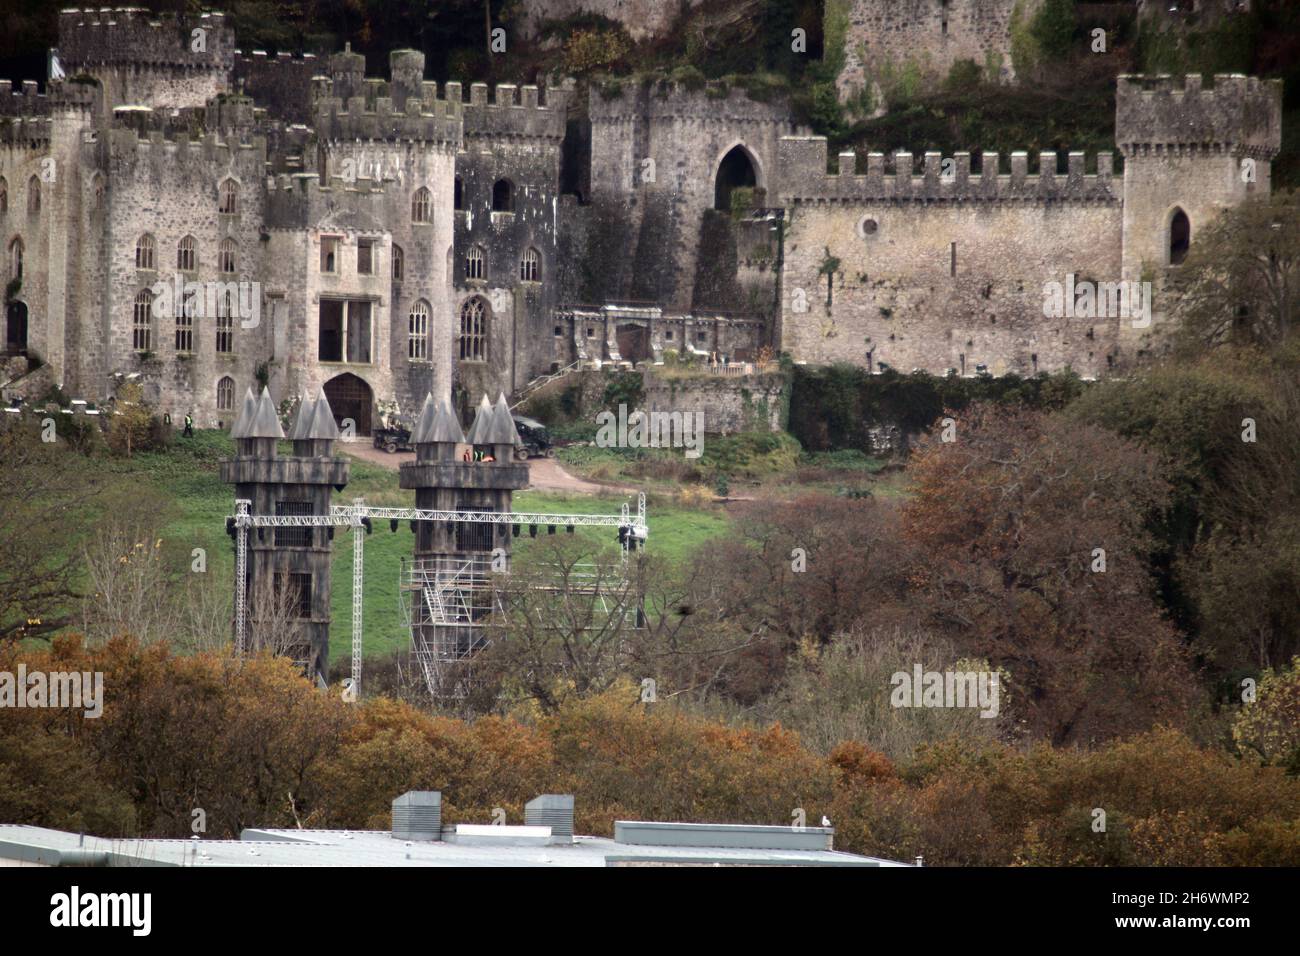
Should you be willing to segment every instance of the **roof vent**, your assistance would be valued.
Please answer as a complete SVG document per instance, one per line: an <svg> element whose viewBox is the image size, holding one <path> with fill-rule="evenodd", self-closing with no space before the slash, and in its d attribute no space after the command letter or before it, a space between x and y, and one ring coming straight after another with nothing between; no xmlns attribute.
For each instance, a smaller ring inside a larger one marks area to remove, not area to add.
<svg viewBox="0 0 1300 956"><path fill-rule="evenodd" d="M629 821L615 821L615 841L623 844L653 846L827 851L833 849L833 827L811 827L676 823Z"/></svg>
<svg viewBox="0 0 1300 956"><path fill-rule="evenodd" d="M392 827L391 834L394 839L421 841L435 841L441 838L441 795L439 791L409 791L392 801Z"/></svg>
<svg viewBox="0 0 1300 956"><path fill-rule="evenodd" d="M525 824L531 826L550 826L553 843L571 843L573 839L574 799L573 795L552 794L543 794L526 803L525 808Z"/></svg>

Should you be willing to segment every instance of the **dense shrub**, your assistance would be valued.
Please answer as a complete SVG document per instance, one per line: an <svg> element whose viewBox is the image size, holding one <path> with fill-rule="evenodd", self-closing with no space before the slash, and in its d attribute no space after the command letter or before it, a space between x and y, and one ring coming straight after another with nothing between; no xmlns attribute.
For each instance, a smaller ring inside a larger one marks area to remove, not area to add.
<svg viewBox="0 0 1300 956"><path fill-rule="evenodd" d="M617 818L787 824L800 809L810 822L829 815L836 827L836 848L909 861L919 854L930 864L1019 864L1296 865L1300 859L1300 781L1278 769L1197 746L1176 731L1159 730L1092 751L1013 747L956 736L921 748L914 760L898 765L851 738L821 757L781 725L728 725L663 702L646 704L630 681L588 700L572 699L551 716L487 717L468 722L433 715L381 697L350 705L299 677L287 661L261 657L240 662L206 653L184 658L122 638L92 650L68 639L41 653L4 647L0 668L102 671L105 679L103 717L45 708L0 710L0 820L118 835L189 837L194 808L206 810L208 837L235 837L245 825L387 829L392 797L411 789L441 789L446 821L487 821L498 806L517 822L526 801L542 792L573 792L577 832L609 835ZM1093 828L1098 809L1105 811L1105 832Z"/></svg>

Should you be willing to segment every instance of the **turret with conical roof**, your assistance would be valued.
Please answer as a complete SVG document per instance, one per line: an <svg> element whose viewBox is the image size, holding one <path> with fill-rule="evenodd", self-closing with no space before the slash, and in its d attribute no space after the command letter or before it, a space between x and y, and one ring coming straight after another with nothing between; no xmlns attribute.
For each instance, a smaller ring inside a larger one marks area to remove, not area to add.
<svg viewBox="0 0 1300 956"><path fill-rule="evenodd" d="M288 437L293 441L293 455L279 455L279 442L286 438L268 388L255 398L250 387L231 432L237 447L236 457L220 462L221 480L235 485L236 498L250 500L250 514L265 516L324 516L330 513L332 489L342 489L348 481L347 459L331 457L339 431L323 390L313 399L303 399ZM332 554L332 529L326 527L294 526L250 530L247 586L250 633L253 648L273 639L278 650L283 649L283 635L268 636L272 624L283 630L283 593L288 595L299 615L300 636L288 652L312 674L323 676L327 673L330 612L330 562Z"/></svg>
<svg viewBox="0 0 1300 956"><path fill-rule="evenodd" d="M516 449L522 447L514 419L503 391L492 410L492 418L482 438L483 443L492 446L494 458L499 461L511 460L514 456Z"/></svg>
<svg viewBox="0 0 1300 956"><path fill-rule="evenodd" d="M429 393L411 437L411 442L415 447L418 461L454 461L459 459L461 446L465 445L465 437L448 401L435 402Z"/></svg>
<svg viewBox="0 0 1300 956"><path fill-rule="evenodd" d="M241 412L233 426L231 434L236 440L240 455L264 458L274 458L278 441L285 438L268 388L264 387L260 396L254 400L251 388L247 392Z"/></svg>
<svg viewBox="0 0 1300 956"><path fill-rule="evenodd" d="M529 466L511 459L513 421L506 406L503 414L484 397L468 434L464 434L447 398L437 402L430 396L426 400L411 437L417 453L416 461L400 465L400 487L416 490L416 507L422 510L510 513L513 492L528 486ZM511 524L463 521L413 521L416 536L414 568L454 572L472 591L477 581L486 589L490 569L498 566L498 558L509 555L512 539ZM472 620L420 625L413 637L438 654L469 655L482 641L480 610L476 604ZM495 461L475 460L471 452L490 451Z"/></svg>
<svg viewBox="0 0 1300 956"><path fill-rule="evenodd" d="M493 407L484 393L477 408L475 417L466 436L466 442L476 446L486 444L481 437L487 430L493 417Z"/></svg>
<svg viewBox="0 0 1300 956"><path fill-rule="evenodd" d="M341 436L330 405L322 387L314 400L303 399L291 435L294 441L294 455L301 457L328 457L333 454L334 442Z"/></svg>

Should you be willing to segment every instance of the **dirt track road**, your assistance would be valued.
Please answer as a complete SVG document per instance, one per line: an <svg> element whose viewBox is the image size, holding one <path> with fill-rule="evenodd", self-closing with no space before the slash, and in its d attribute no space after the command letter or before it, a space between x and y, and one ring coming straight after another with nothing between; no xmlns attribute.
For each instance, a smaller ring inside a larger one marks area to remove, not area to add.
<svg viewBox="0 0 1300 956"><path fill-rule="evenodd" d="M568 473L553 459L533 458L528 461L530 472L530 488L536 490L588 494L598 494L604 492L633 492L637 489L611 485L603 485L578 478ZM413 452L402 452L389 454L364 441L344 445L343 450L350 455L364 461L395 470L404 462L416 460Z"/></svg>

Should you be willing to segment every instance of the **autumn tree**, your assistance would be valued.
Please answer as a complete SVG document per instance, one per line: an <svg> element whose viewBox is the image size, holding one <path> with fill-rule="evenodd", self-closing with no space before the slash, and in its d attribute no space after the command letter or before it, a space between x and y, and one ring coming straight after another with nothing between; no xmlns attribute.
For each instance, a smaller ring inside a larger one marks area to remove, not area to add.
<svg viewBox="0 0 1300 956"><path fill-rule="evenodd" d="M690 567L675 569L650 555L635 551L627 562L599 546L576 539L549 536L531 547L526 557L517 555L510 572L494 576L494 603L499 612L485 648L471 664L475 676L508 700L523 697L537 702L545 712L553 712L569 695L584 697L603 692L620 679L652 680L656 694L706 696L728 685L742 653L757 641L754 633L728 620L713 584Z"/></svg>
<svg viewBox="0 0 1300 956"><path fill-rule="evenodd" d="M1159 456L1161 473L1172 486L1171 503L1150 522L1157 543L1153 558L1163 597L1175 621L1193 635L1193 646L1212 671L1224 677L1283 664L1300 650L1300 611L1294 598L1300 587L1300 358L1294 346L1265 353L1255 349L1221 348L1200 357L1167 361L1128 378L1100 382L1066 412L1072 419L1104 427Z"/></svg>
<svg viewBox="0 0 1300 956"><path fill-rule="evenodd" d="M1238 747L1257 756L1265 762L1285 767L1291 775L1300 775L1300 657L1296 657L1286 669L1265 671L1259 680L1254 699L1244 702L1233 724L1233 738Z"/></svg>
<svg viewBox="0 0 1300 956"><path fill-rule="evenodd" d="M893 676L901 671L911 679L916 664L924 671L990 671L987 662L962 661L950 640L901 627L883 628L862 624L822 645L804 641L794 656L779 694L764 712L800 734L807 747L828 754L845 742L856 742L894 759L909 759L921 744L957 736L996 741L1010 724L1011 700L999 689L998 714L982 717L979 708L903 708L892 706Z"/></svg>
<svg viewBox="0 0 1300 956"><path fill-rule="evenodd" d="M143 833L186 838L196 832L233 838L248 826L294 826L317 806L318 770L336 749L352 712L338 694L321 694L290 661L262 654L243 659L205 653L177 657L164 642L144 646L132 638L115 638L81 657L81 668L104 672L105 709L101 719L85 721L82 731L113 784L132 796ZM200 818L207 830L193 829Z"/></svg>
<svg viewBox="0 0 1300 956"><path fill-rule="evenodd" d="M101 642L115 636L131 635L145 642L170 639L177 634L177 609L169 594L169 576L160 538L153 523L112 521L99 528L93 540L82 552L89 590L82 607L81 633L91 642Z"/></svg>
<svg viewBox="0 0 1300 956"><path fill-rule="evenodd" d="M118 388L109 423L109 444L113 450L130 457L134 451L146 445L149 438L152 416L148 406L144 404L142 387L134 382L125 382Z"/></svg>
<svg viewBox="0 0 1300 956"><path fill-rule="evenodd" d="M1154 456L1102 429L1077 424L1061 417L978 405L963 413L950 442L937 432L912 461L915 495L904 508L904 534L924 555L911 570L921 620L949 636L967 653L1009 671L1010 687L1029 730L1058 744L1094 741L1148 727L1160 719L1178 719L1187 709L1191 674L1178 637L1159 611L1146 558L1153 544L1144 520L1168 501L1168 485L1160 478Z"/></svg>
<svg viewBox="0 0 1300 956"><path fill-rule="evenodd" d="M725 598L730 614L771 635L773 653L786 653L805 637L823 642L839 631L851 629L863 620L887 624L905 590L906 543L899 539L897 510L889 503L812 494L784 502L756 502L737 510L734 533L704 547L701 556L702 573L712 576Z"/></svg>

